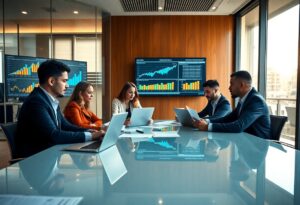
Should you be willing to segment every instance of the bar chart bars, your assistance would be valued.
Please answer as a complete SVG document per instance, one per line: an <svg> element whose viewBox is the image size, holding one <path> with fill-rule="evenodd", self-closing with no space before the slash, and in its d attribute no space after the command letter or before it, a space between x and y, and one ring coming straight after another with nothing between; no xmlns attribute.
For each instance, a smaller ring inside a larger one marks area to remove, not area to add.
<svg viewBox="0 0 300 205"><path fill-rule="evenodd" d="M30 76L34 73L37 73L38 68L40 64L39 63L38 61L37 63L33 63L29 66L26 64L21 68L10 74L10 75L25 76Z"/></svg>
<svg viewBox="0 0 300 205"><path fill-rule="evenodd" d="M141 84L138 86L138 90L143 91L174 91L174 82L169 82L171 83L162 83L152 84L144 85L146 84Z"/></svg>
<svg viewBox="0 0 300 205"><path fill-rule="evenodd" d="M188 82L182 83L182 90L185 91L191 91L200 90L200 81L196 81L192 82Z"/></svg>

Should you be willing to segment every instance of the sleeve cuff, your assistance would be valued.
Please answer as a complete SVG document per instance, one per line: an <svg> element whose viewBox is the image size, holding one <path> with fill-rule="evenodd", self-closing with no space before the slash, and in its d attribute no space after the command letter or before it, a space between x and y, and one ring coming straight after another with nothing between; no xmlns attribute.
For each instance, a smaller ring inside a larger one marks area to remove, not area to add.
<svg viewBox="0 0 300 205"><path fill-rule="evenodd" d="M92 139L92 134L89 132L84 132L85 136L85 141L91 141Z"/></svg>

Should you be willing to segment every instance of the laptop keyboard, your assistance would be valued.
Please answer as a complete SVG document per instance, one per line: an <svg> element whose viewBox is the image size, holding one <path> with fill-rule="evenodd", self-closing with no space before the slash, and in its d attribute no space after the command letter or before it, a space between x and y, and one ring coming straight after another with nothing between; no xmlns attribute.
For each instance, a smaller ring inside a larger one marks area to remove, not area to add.
<svg viewBox="0 0 300 205"><path fill-rule="evenodd" d="M96 141L88 145L82 147L79 149L96 149L100 147L101 143L101 141Z"/></svg>

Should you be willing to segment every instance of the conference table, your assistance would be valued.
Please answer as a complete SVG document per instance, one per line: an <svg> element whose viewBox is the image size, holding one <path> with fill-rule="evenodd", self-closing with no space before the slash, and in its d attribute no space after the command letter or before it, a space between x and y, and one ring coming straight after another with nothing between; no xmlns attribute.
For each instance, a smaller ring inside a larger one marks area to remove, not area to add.
<svg viewBox="0 0 300 205"><path fill-rule="evenodd" d="M300 158L299 151L246 133L224 133L202 132L190 127L172 126L159 130L154 137L143 137L139 136L119 138L115 145L99 153L69 152L62 149L69 145L57 145L1 170L0 171L0 204L84 204L88 205L99 204L119 205L124 204L133 205L137 204L152 205L203 204L207 205L226 204L234 205L249 204L300 204L300 167Z"/></svg>

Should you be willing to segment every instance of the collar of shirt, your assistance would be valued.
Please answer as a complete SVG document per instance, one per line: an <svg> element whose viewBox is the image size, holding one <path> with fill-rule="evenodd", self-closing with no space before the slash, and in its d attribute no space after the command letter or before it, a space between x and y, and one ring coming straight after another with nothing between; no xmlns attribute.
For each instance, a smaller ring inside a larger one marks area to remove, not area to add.
<svg viewBox="0 0 300 205"><path fill-rule="evenodd" d="M251 88L241 99L240 97L239 103L240 101L241 105L243 104L247 97L250 92L253 88Z"/></svg>
<svg viewBox="0 0 300 205"><path fill-rule="evenodd" d="M216 106L221 97L221 95L219 95L219 96L216 100L212 101L211 100L211 104L214 108Z"/></svg>
<svg viewBox="0 0 300 205"><path fill-rule="evenodd" d="M56 113L59 103L59 101L44 89L45 88L40 87L41 89L46 95L50 101L51 103L51 105L54 110L56 115L58 114Z"/></svg>

